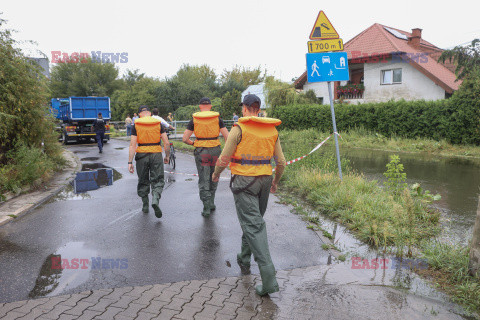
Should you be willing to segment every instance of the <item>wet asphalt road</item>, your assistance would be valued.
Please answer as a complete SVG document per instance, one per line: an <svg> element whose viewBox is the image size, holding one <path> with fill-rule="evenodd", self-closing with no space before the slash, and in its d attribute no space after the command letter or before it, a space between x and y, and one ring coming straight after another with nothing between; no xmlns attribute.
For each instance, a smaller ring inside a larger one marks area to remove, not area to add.
<svg viewBox="0 0 480 320"><path fill-rule="evenodd" d="M127 172L128 141L112 140L105 147L102 155L94 144L68 146L86 164L97 163L117 169L113 185L76 195L70 187L53 200L30 213L0 228L0 303L63 294L68 294L93 289L154 284L197 279L205 279L239 275L241 271L236 263L236 254L239 250L241 231L235 212L232 194L225 179L220 182L216 196L217 211L208 218L201 217L202 204L198 197L197 178L178 174L166 174L166 183L160 204L164 215L160 220L155 217L151 209L149 214L141 213L141 200L136 194L137 176ZM321 242L289 208L276 203L277 199L271 195L266 217L271 255L277 269L288 269L328 263L328 253L321 249ZM192 155L177 153L177 172L196 173ZM79 268L52 269L52 263L61 257L71 263L79 262ZM103 259L104 266L93 268L92 257L96 262ZM87 269L82 269L80 259L89 259ZM256 264L252 261L252 273L259 273ZM108 259L119 261L118 265L112 266ZM221 177L227 178L230 172L224 172ZM167 164L164 169L171 170Z"/></svg>

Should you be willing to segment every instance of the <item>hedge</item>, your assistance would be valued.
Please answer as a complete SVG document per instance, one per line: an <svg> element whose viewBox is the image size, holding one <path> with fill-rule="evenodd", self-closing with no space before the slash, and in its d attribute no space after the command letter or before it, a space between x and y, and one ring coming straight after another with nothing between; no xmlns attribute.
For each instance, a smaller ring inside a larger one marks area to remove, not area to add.
<svg viewBox="0 0 480 320"><path fill-rule="evenodd" d="M456 95L448 100L426 101L422 100L412 101L399 100L380 103L369 103L354 105L350 104L335 105L335 112L338 131L362 127L370 131L378 133L388 137L394 135L407 138L429 138L437 140L445 139L451 143L458 144L473 144L480 145L480 97ZM282 120L281 128L298 130L312 128L317 128L322 131L332 131L332 125L330 105L291 105L289 106L276 106L270 111L271 116Z"/></svg>

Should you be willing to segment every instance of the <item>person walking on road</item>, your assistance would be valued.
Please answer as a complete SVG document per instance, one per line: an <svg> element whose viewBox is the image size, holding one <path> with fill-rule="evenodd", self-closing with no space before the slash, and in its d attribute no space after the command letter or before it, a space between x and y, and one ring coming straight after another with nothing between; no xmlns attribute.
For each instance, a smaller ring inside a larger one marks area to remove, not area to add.
<svg viewBox="0 0 480 320"><path fill-rule="evenodd" d="M166 121L163 118L159 116L159 110L156 108L155 107L152 111L152 117L157 119L161 121L161 123L166 129L175 130L175 128Z"/></svg>
<svg viewBox="0 0 480 320"><path fill-rule="evenodd" d="M141 197L143 205L142 210L145 214L149 212L149 200L150 186L152 193L152 207L157 218L162 218L162 212L159 206L159 202L164 186L164 164L169 163L170 149L170 145L164 128L161 124L160 120L153 118L147 106L141 106L138 111L140 117L136 120L132 130L129 152L128 168L130 173L134 173L133 158L135 157L138 179L137 194ZM165 159L162 154L161 140L163 140L165 148Z"/></svg>
<svg viewBox="0 0 480 320"><path fill-rule="evenodd" d="M198 187L199 185L199 195L203 205L202 215L207 218L216 208L214 201L218 182L212 182L212 175L217 159L221 152L219 137L220 132L226 142L228 138L228 131L223 121L219 116L219 113L210 111L212 107L211 102L209 98L202 98L200 101L200 112L194 113L193 118L188 124L183 136L183 142L189 145L195 146L194 154L199 178ZM194 143L190 138L194 132L196 138Z"/></svg>
<svg viewBox="0 0 480 320"><path fill-rule="evenodd" d="M242 105L243 116L232 129L223 151L218 160L212 179L218 181L221 173L229 163L232 175L230 185L234 197L237 214L243 232L241 244L241 252L237 254L237 261L243 273L249 273L252 252L255 260L258 264L263 285L256 286L256 291L260 296L279 291L278 285L275 274L275 269L269 251L265 221L263 217L267 208L269 192L276 192L278 183L284 171L286 164L278 136L278 132L275 127L281 124L281 120L265 117L261 118L257 116L260 110L261 101L258 96L251 94L245 96ZM271 161L273 157L276 162L275 176L272 180L272 170Z"/></svg>
<svg viewBox="0 0 480 320"><path fill-rule="evenodd" d="M96 136L96 138L99 150L99 154L103 152L103 141L105 137L106 124L104 119L103 118L102 113L98 113L98 117L97 118L94 122L91 130L95 132Z"/></svg>
<svg viewBox="0 0 480 320"><path fill-rule="evenodd" d="M133 127L133 122L130 116L130 114L127 114L127 116L125 120L126 132L127 136L129 136L131 135L132 125Z"/></svg>

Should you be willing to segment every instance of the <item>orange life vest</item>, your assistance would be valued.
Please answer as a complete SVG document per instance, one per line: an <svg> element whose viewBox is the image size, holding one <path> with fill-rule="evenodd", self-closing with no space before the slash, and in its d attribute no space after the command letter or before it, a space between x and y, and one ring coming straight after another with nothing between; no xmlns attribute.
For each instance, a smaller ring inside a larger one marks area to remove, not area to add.
<svg viewBox="0 0 480 320"><path fill-rule="evenodd" d="M149 116L145 117L139 118L135 120L135 127L137 134L137 142L138 146L135 153L158 153L162 152L162 148L160 144L161 140L161 120Z"/></svg>
<svg viewBox="0 0 480 320"><path fill-rule="evenodd" d="M211 111L201 111L193 114L194 132L196 139L194 142L194 147L215 147L220 145L219 136L220 131L219 122L219 113Z"/></svg>
<svg viewBox="0 0 480 320"><path fill-rule="evenodd" d="M278 138L278 132L275 127L281 124L281 120L271 118L253 117L241 117L236 125L240 127L242 131L242 137L231 160L230 165L231 173L235 175L250 176L271 175L272 171L271 160L273 156L276 142Z"/></svg>

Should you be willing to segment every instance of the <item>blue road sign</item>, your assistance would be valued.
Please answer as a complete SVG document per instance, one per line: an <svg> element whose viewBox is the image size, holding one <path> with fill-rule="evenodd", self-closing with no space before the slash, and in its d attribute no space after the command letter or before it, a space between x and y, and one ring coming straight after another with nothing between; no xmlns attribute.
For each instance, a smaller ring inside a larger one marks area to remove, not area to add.
<svg viewBox="0 0 480 320"><path fill-rule="evenodd" d="M326 53L306 53L307 69L307 78L310 83L316 82L333 81L349 81L348 58L346 52L330 52Z"/></svg>

